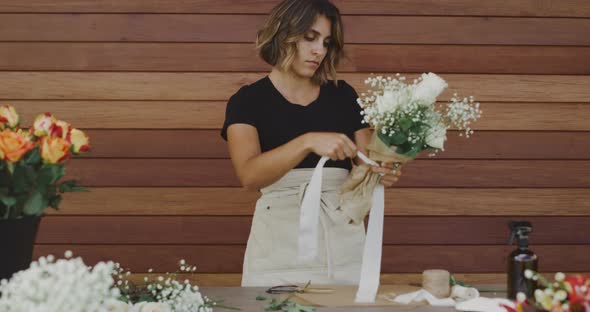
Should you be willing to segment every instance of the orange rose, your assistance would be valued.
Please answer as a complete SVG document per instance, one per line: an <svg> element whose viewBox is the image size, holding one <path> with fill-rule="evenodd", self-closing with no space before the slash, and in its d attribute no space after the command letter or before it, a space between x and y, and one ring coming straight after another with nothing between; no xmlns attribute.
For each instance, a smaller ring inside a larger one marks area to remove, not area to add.
<svg viewBox="0 0 590 312"><path fill-rule="evenodd" d="M42 159L47 163L56 164L61 162L67 159L70 154L70 148L71 144L65 140L58 137L43 137L41 140L41 148L40 150Z"/></svg>
<svg viewBox="0 0 590 312"><path fill-rule="evenodd" d="M50 135L56 123L56 119L49 113L45 113L37 116L33 124L32 131L34 135L38 137Z"/></svg>
<svg viewBox="0 0 590 312"><path fill-rule="evenodd" d="M89 141L89 139L87 135L82 131L78 129L75 128L71 130L70 137L70 141L72 145L74 153L86 152L90 150Z"/></svg>
<svg viewBox="0 0 590 312"><path fill-rule="evenodd" d="M61 120L57 120L52 130L51 131L51 135L54 136L59 137L65 140L69 141L69 137L71 129L71 125L70 124L66 122Z"/></svg>
<svg viewBox="0 0 590 312"><path fill-rule="evenodd" d="M14 108L14 107L11 106L7 104L1 107L0 108L0 123L4 124L2 126L6 125L11 128L15 128L19 123L19 116Z"/></svg>
<svg viewBox="0 0 590 312"><path fill-rule="evenodd" d="M0 132L0 148L3 160L10 162L16 162L21 159L22 156L29 151L34 148L34 143L30 141L25 137L8 129L3 130L5 131Z"/></svg>

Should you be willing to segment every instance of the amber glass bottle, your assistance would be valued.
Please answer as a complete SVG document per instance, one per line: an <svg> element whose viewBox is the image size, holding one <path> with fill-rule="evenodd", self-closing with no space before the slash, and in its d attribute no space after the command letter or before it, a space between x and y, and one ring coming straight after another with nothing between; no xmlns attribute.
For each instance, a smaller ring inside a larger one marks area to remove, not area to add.
<svg viewBox="0 0 590 312"><path fill-rule="evenodd" d="M536 289L536 281L525 278L525 271L528 270L538 272L538 257L529 247L528 235L532 230L532 223L525 221L510 221L509 226L511 231L511 235L509 244L513 244L515 239L517 240L518 248L511 252L508 258L508 265L507 272L508 276L507 295L508 299L515 299L518 292L523 292L529 298L533 297L534 290Z"/></svg>

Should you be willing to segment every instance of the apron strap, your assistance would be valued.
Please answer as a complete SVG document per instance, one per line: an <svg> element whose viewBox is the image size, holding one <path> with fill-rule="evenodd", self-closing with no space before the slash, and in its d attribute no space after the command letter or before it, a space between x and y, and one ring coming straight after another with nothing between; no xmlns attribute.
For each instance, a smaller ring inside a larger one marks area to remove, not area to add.
<svg viewBox="0 0 590 312"><path fill-rule="evenodd" d="M329 158L325 156L323 156L316 166L312 174L311 180L308 185L302 201L300 212L299 237L298 242L299 248L298 259L300 263L312 261L317 258L318 250L318 229L320 210L321 197L322 179L323 167Z"/></svg>

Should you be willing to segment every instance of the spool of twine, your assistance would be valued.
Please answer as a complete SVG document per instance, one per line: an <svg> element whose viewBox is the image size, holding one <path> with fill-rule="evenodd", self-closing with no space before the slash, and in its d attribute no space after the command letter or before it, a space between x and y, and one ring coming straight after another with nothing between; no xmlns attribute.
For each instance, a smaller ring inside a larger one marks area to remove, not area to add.
<svg viewBox="0 0 590 312"><path fill-rule="evenodd" d="M427 270L423 272L422 277L422 287L433 295L438 298L445 298L449 297L450 293L450 273L445 270L441 270L435 269L433 270Z"/></svg>

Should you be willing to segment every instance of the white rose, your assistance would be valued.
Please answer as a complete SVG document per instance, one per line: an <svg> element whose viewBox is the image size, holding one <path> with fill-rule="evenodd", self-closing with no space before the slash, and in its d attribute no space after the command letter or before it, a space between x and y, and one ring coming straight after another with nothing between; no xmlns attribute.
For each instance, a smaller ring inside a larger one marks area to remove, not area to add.
<svg viewBox="0 0 590 312"><path fill-rule="evenodd" d="M129 312L131 306L127 303L117 300L110 300L105 304L106 308L106 311L111 312Z"/></svg>
<svg viewBox="0 0 590 312"><path fill-rule="evenodd" d="M446 128L443 126L434 126L427 131L426 136L426 142L429 146L443 150L444 150L444 143L446 139Z"/></svg>
<svg viewBox="0 0 590 312"><path fill-rule="evenodd" d="M417 84L414 90L413 99L422 105L431 105L435 103L436 99L448 85L442 78L433 73L429 73L427 74L422 74L420 83Z"/></svg>
<svg viewBox="0 0 590 312"><path fill-rule="evenodd" d="M172 312L172 310L169 305L165 303L153 302L141 302L134 305L133 308L131 312Z"/></svg>
<svg viewBox="0 0 590 312"><path fill-rule="evenodd" d="M393 112L399 108L405 105L408 101L408 97L401 92L396 92L389 90L384 90L383 95L379 95L376 100L377 108L379 113L382 114L389 112Z"/></svg>

